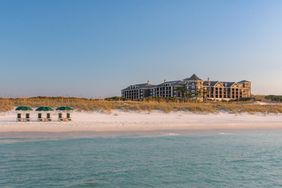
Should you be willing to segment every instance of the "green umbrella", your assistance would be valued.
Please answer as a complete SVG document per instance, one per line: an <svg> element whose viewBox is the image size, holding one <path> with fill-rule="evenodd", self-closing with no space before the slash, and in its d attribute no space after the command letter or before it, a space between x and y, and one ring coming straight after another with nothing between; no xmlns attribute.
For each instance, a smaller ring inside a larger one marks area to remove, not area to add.
<svg viewBox="0 0 282 188"><path fill-rule="evenodd" d="M61 106L63 107L59 107L55 110L62 111L72 111L73 109L73 108L65 106Z"/></svg>
<svg viewBox="0 0 282 188"><path fill-rule="evenodd" d="M31 107L27 106L20 106L16 108L16 111L32 111L33 109Z"/></svg>
<svg viewBox="0 0 282 188"><path fill-rule="evenodd" d="M36 111L53 111L53 109L51 107L43 106L38 108L37 107Z"/></svg>

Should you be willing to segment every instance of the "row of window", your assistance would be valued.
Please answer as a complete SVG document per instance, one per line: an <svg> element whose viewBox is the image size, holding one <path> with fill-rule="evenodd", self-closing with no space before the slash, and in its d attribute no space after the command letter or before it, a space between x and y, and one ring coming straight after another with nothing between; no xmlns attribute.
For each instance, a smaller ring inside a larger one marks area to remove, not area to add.
<svg viewBox="0 0 282 188"><path fill-rule="evenodd" d="M231 96L233 97L228 96L224 96L218 95L220 96L216 95L217 96L210 95L212 96L207 96L207 98L229 98L236 99L240 97L238 96Z"/></svg>
<svg viewBox="0 0 282 188"><path fill-rule="evenodd" d="M158 87L160 88L148 89L141 89L127 90L122 92L122 96L126 98L133 99L137 99L151 96L154 97L158 96L161 97L171 97L175 96L179 97L181 96L181 92L177 91L171 87ZM237 98L243 95L242 90L229 88L228 89L222 88L210 88L207 93L205 97L212 98ZM191 93L193 96L196 92L196 90L192 89L188 89ZM191 88L195 88L193 87L188 87Z"/></svg>

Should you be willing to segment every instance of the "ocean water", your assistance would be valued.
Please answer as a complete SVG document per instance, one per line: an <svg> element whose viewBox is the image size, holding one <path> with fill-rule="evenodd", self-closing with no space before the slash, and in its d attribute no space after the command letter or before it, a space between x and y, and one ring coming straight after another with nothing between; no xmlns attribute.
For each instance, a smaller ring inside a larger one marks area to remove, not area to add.
<svg viewBox="0 0 282 188"><path fill-rule="evenodd" d="M221 187L282 187L282 132L275 130L269 131L206 132L184 133L168 133L113 135L77 134L46 134L0 134L0 186L5 188L14 187L26 188L31 187L62 187L73 188L102 187L118 187L122 188L131 187L212 187L216 188Z"/></svg>

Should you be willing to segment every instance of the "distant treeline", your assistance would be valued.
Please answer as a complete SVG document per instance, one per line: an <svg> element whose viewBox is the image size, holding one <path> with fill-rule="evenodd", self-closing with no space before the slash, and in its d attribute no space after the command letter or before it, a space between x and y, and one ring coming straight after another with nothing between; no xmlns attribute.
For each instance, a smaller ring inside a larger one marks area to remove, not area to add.
<svg viewBox="0 0 282 188"><path fill-rule="evenodd" d="M276 95L269 95L264 97L266 98L264 99L270 100L274 102L282 102L282 96Z"/></svg>

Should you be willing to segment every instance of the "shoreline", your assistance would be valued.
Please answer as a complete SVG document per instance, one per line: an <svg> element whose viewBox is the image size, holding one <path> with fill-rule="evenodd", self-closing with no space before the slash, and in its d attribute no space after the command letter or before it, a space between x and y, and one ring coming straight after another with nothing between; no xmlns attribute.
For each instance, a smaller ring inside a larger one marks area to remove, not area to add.
<svg viewBox="0 0 282 188"><path fill-rule="evenodd" d="M73 120L72 122L15 122L16 113L12 111L4 113L0 113L0 133L17 132L27 133L30 132L60 133L85 132L94 132L98 134L109 133L159 132L162 131L170 132L177 131L186 131L191 132L195 131L232 130L241 130L282 129L282 114L248 114L244 113L240 114L220 113L201 114L188 112L175 112L165 113L157 111L148 112L120 111L116 110L110 113L92 112L75 112L72 114ZM52 118L56 118L55 113Z"/></svg>

